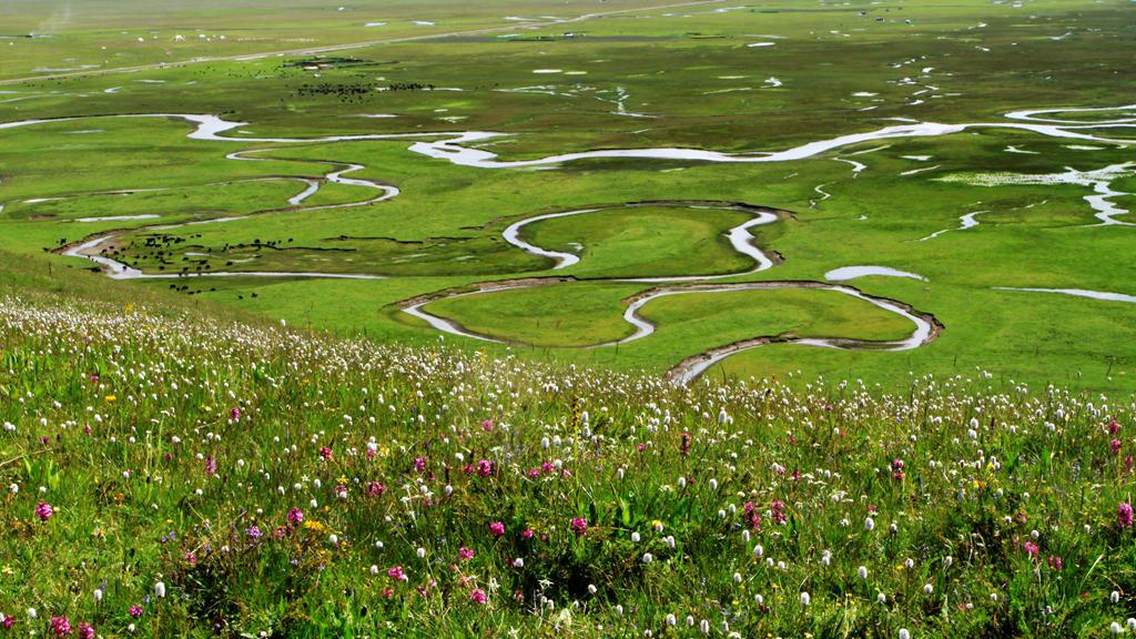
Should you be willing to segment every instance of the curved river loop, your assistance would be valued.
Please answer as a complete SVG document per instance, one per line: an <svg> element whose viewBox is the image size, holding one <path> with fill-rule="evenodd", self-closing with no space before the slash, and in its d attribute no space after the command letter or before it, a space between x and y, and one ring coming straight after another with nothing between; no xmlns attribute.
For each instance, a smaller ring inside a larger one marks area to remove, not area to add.
<svg viewBox="0 0 1136 639"><path fill-rule="evenodd" d="M730 355L769 344L786 344L848 350L901 351L920 347L935 339L944 327L931 315L896 300L870 295L846 284L812 281L715 282L720 279L754 274L773 268L782 258L758 248L751 229L777 222L789 213L744 203L707 201L637 201L539 214L514 222L504 230L503 239L520 250L550 260L553 272L580 263L579 255L538 246L522 238L524 227L549 219L598 214L618 208L659 206L742 211L751 217L725 234L732 249L753 262L749 269L735 273L634 278L535 277L484 282L403 300L397 307L439 331L481 341L509 343L496 337L471 331L452 320L431 313L423 307L434 301L573 282L651 283L657 285L626 299L623 319L631 326L631 334L617 340L594 344L586 348L604 348L641 340L658 328L640 313L651 301L667 296L792 288L826 290L856 298L907 320L914 326L909 336L896 340L868 340L840 337L793 337L762 334L687 357L673 366L666 375L677 384L687 384ZM222 134L246 124L211 115L164 113L79 116L0 123L0 130L67 121L101 118L161 118L182 120L194 126L188 139L229 143L295 144L410 139L408 151L463 166L487 169L546 167L595 158L624 158L721 163L763 163L802 160L861 143L891 139L951 135L974 129L993 128L1022 130L1049 137L1130 146L1134 140L1096 135L1096 129L1136 128L1136 116L1089 121L1053 117L1062 113L1121 112L1136 109L1136 104L1119 107L1034 109L1007 113L1004 121L966 124L908 123L809 143L782 151L733 154L703 149L671 148L609 149L568 153L527 160L501 160L496 153L469 146L508 134L482 131L363 134L308 137L227 137ZM365 165L313 160L330 166L329 172L318 178L298 176L266 176L248 180L292 180L304 183L304 190L289 199L286 207L261 210L247 215L170 224L153 224L131 228L130 232L171 229L196 224L214 224L269 213L311 211L371 205L398 196L398 187L347 175L364 169ZM91 260L113 279L173 279L185 277L239 277L385 279L385 275L358 273L212 271L163 274L146 273L106 256L107 249L126 231L120 230L96 234L58 249L62 255ZM377 190L373 198L346 203L306 207L302 203L316 193L323 183L337 183ZM918 275L881 266L849 266L829 272L828 279L841 282L865 275L926 279ZM225 157L235 161L262 161L270 158L252 157L267 148L231 152ZM117 218L87 218L76 221L108 221L114 219L140 219L142 215Z"/></svg>

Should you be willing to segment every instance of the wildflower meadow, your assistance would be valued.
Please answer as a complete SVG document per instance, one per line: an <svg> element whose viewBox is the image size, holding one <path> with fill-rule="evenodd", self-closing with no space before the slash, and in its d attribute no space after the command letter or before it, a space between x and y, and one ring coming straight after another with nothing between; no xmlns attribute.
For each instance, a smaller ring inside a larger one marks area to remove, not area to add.
<svg viewBox="0 0 1136 639"><path fill-rule="evenodd" d="M446 347L414 348L340 339L279 326L226 322L179 312L9 296L0 302L0 620L0 637L461 637L1085 637L1136 633L1136 550L1132 500L1136 426L1131 401L995 382L983 376L914 379L903 393L883 394L856 382L703 381L683 389L657 377L548 365Z"/></svg>

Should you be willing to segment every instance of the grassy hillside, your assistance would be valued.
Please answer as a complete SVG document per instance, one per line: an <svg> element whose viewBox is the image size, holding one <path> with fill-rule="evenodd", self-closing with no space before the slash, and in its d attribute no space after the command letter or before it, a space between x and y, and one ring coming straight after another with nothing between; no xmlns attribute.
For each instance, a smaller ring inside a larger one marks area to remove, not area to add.
<svg viewBox="0 0 1136 639"><path fill-rule="evenodd" d="M676 388L654 377L536 364L507 355L342 340L278 326L221 320L186 301L130 303L99 290L41 292L49 276L8 261L13 274L0 301L0 477L6 489L0 505L0 636L245 636L308 637L419 636L778 636L857 637L1104 636L1136 614L1136 551L1130 506L1133 483L1133 402L1048 388L1033 393L984 378L918 379L902 394L878 395L853 382L794 389L757 380Z"/></svg>

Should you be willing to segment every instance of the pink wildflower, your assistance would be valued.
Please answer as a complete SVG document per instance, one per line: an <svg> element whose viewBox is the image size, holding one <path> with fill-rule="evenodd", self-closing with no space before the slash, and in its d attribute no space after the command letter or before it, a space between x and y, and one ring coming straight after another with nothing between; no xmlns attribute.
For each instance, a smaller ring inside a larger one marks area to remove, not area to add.
<svg viewBox="0 0 1136 639"><path fill-rule="evenodd" d="M304 519L304 513L298 508L291 508L287 514L287 520L289 524L296 526L302 523Z"/></svg>
<svg viewBox="0 0 1136 639"><path fill-rule="evenodd" d="M755 505L752 501L750 501L745 503L743 508L744 512L744 520L752 530L760 530L762 518Z"/></svg>
<svg viewBox="0 0 1136 639"><path fill-rule="evenodd" d="M489 477L493 474L494 466L492 462L483 458L478 463L477 469L478 475L484 478Z"/></svg>
<svg viewBox="0 0 1136 639"><path fill-rule="evenodd" d="M1117 508L1117 517L1118 525L1123 528L1129 528L1133 526L1133 508L1131 504L1126 502L1121 502Z"/></svg>
<svg viewBox="0 0 1136 639"><path fill-rule="evenodd" d="M42 521L47 521L53 516L54 510L52 506L46 502L41 501L36 506L34 512L36 517Z"/></svg>
<svg viewBox="0 0 1136 639"><path fill-rule="evenodd" d="M905 464L902 459L897 458L892 461L891 466L893 473L893 478L899 482L905 478L905 471L904 473Z"/></svg>
<svg viewBox="0 0 1136 639"><path fill-rule="evenodd" d="M480 589L473 589L470 593L470 600L475 603L481 605L485 604L487 601L487 596L485 592Z"/></svg>
<svg viewBox="0 0 1136 639"><path fill-rule="evenodd" d="M408 579L402 567L397 565L390 568L387 573L390 578L399 581L407 581Z"/></svg>
<svg viewBox="0 0 1136 639"><path fill-rule="evenodd" d="M50 620L50 627L53 633L58 637L63 637L69 635L72 631L72 629L68 618L63 616L53 616Z"/></svg>
<svg viewBox="0 0 1136 639"><path fill-rule="evenodd" d="M784 512L786 507L784 502L780 500L774 500L771 505L772 518L777 525L784 525L787 521L787 514Z"/></svg>
<svg viewBox="0 0 1136 639"><path fill-rule="evenodd" d="M505 527L503 523L504 522L496 521L489 524L488 528L490 533L495 537L501 537L505 532Z"/></svg>
<svg viewBox="0 0 1136 639"><path fill-rule="evenodd" d="M582 536L586 534L588 530L588 523L586 519L581 517L576 517L571 520L570 525L572 531L578 536Z"/></svg>

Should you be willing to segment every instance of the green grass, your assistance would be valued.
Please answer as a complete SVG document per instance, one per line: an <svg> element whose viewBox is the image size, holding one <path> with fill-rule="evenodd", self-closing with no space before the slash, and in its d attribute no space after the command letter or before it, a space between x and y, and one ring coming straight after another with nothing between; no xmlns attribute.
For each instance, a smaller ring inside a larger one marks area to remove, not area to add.
<svg viewBox="0 0 1136 639"><path fill-rule="evenodd" d="M540 221L526 227L521 238L543 248L579 254L582 264L568 272L581 277L656 277L744 272L754 266L750 259L735 252L723 236L724 231L749 219L749 214L724 210L658 207L651 206L625 209L608 209L576 216Z"/></svg>
<svg viewBox="0 0 1136 639"><path fill-rule="evenodd" d="M631 334L633 330L622 318L623 300L641 289L633 285L607 285L573 284L503 291L466 297L459 297L433 302L423 307L427 312L457 321L463 327L476 333L539 347L585 347L618 340ZM546 313L550 307L561 312Z"/></svg>
<svg viewBox="0 0 1136 639"><path fill-rule="evenodd" d="M1053 389L1035 394L979 376L916 380L901 394L878 394L852 381L847 387L796 392L776 382L702 383L682 390L652 377L546 365L441 347L417 348L335 339L320 333L224 319L214 306L123 304L122 288L94 278L86 286L68 279L59 293L42 293L51 278L9 262L19 284L1 284L0 477L8 488L0 521L0 609L17 634L49 635L52 617L93 626L100 636L465 636L513 628L523 636L613 637L695 635L704 619L712 636L898 636L902 628L919 637L1104 636L1133 613L1133 532L1116 513L1131 495L1131 403ZM407 580L387 576L398 566Z"/></svg>

